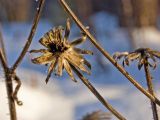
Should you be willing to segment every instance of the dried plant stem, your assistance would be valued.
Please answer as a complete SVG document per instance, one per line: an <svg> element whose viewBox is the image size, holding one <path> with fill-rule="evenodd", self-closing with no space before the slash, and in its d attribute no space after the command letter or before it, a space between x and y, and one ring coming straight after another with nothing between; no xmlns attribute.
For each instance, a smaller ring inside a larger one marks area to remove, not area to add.
<svg viewBox="0 0 160 120"><path fill-rule="evenodd" d="M5 80L7 92L8 101L10 114L10 120L17 120L16 112L16 108L14 100L12 95L13 93L12 77L12 75L10 73L10 71L3 55L1 49L0 51L0 58L2 66L4 70L5 76Z"/></svg>
<svg viewBox="0 0 160 120"><path fill-rule="evenodd" d="M154 96L154 91L152 82L152 78L150 73L148 64L147 61L144 65L145 74L148 88L148 90L150 93L151 94ZM158 115L157 108L155 103L151 101L151 104L153 116L154 120L158 120Z"/></svg>
<svg viewBox="0 0 160 120"><path fill-rule="evenodd" d="M60 2L66 11L72 18L80 29L86 34L89 39L100 52L115 66L129 81L138 89L144 94L151 100L160 106L160 100L151 94L140 85L134 78L130 75L129 74L122 66L117 63L118 62L114 60L112 56L101 47L97 42L97 41L90 33L81 22L73 12L65 1L66 0L60 0Z"/></svg>
<svg viewBox="0 0 160 120"><path fill-rule="evenodd" d="M5 59L5 61L7 61L5 49L3 37L2 35L2 31L1 24L0 25L0 45L3 55Z"/></svg>
<svg viewBox="0 0 160 120"><path fill-rule="evenodd" d="M122 120L126 120L126 118L125 118L118 112L108 103L106 101L99 93L92 85L86 78L84 78L82 74L73 66L72 67L73 69L78 76L81 80L88 88L97 98L105 107L119 119Z"/></svg>
<svg viewBox="0 0 160 120"><path fill-rule="evenodd" d="M37 26L39 21L42 10L45 2L45 0L40 0L39 3L37 10L36 8L37 11L35 15L32 27L29 35L26 43L20 55L14 64L12 68L12 72L14 72L17 67L20 63L24 57L26 53L27 52L29 47L31 43L33 38L36 31Z"/></svg>
<svg viewBox="0 0 160 120"><path fill-rule="evenodd" d="M6 85L7 92L9 105L10 116L10 120L17 120L16 111L15 101L14 103L15 100L19 106L20 104L21 106L22 102L18 100L17 95L19 89L21 85L21 83L19 77L14 73L16 72L14 72L24 57L26 53L27 52L30 45L34 36L36 30L40 17L43 7L45 0L40 0L39 3L36 14L35 15L32 27L30 33L28 37L28 39L20 55L16 61L11 68L9 68L6 61L7 61L6 55L5 53L4 44L2 39L2 35L0 31L0 35L1 43L0 56L0 60L5 73ZM17 85L15 91L13 91L12 79L14 79L17 83Z"/></svg>

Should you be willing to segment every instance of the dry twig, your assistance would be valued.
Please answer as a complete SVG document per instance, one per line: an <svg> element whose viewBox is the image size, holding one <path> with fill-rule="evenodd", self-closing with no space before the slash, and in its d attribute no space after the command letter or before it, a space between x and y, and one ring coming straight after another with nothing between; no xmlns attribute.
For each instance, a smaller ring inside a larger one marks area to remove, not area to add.
<svg viewBox="0 0 160 120"><path fill-rule="evenodd" d="M144 67L146 78L148 89L148 90L150 93L151 94L154 96L153 84L152 83L152 78L150 74L148 62L147 61L144 65ZM154 120L158 120L159 119L158 116L157 108L155 103L151 101L151 105L152 109L153 117Z"/></svg>
<svg viewBox="0 0 160 120"><path fill-rule="evenodd" d="M13 90L12 77L10 73L10 71L7 64L5 59L3 55L1 49L0 51L0 58L1 62L5 75L5 80L7 92L8 101L10 114L10 120L17 120L16 111L16 109L13 97L12 96Z"/></svg>
<svg viewBox="0 0 160 120"><path fill-rule="evenodd" d="M118 112L108 103L105 101L105 100L99 93L92 85L87 79L83 77L83 76L73 65L72 68L81 80L88 88L97 98L105 107L119 119L122 120L126 120L126 118L125 118Z"/></svg>
<svg viewBox="0 0 160 120"><path fill-rule="evenodd" d="M18 105L22 105L22 102L18 100L17 94L19 89L21 85L21 82L19 78L14 71L15 71L18 66L24 57L26 53L27 52L30 45L34 36L36 30L40 17L43 7L45 0L40 0L39 3L38 8L36 9L37 11L35 15L33 23L30 34L29 35L28 39L20 55L17 60L14 64L13 67L9 68L6 62L7 58L6 60L5 55L6 57L5 52L3 41L1 38L1 43L2 51L0 48L0 60L5 73L6 82L6 86L8 98L9 104L10 116L10 120L17 120L16 109L14 101L16 101ZM17 85L14 92L13 90L12 79L14 79L17 83ZM0 32L1 37L2 39L2 35Z"/></svg>

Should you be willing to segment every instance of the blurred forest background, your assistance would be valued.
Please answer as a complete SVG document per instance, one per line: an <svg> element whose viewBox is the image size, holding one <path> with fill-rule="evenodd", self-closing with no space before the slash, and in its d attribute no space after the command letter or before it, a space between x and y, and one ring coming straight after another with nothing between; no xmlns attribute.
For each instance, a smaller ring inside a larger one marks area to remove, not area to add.
<svg viewBox="0 0 160 120"><path fill-rule="evenodd" d="M139 37L138 40L135 38L135 34L137 34L134 28L138 28L138 33L142 32L143 28L147 28L147 32L154 32L152 33L156 34L159 26L158 22L160 10L159 8L160 6L160 0L100 0L102 1L96 0L68 0L68 1L74 10L83 22L90 26L90 27L92 31L96 31L95 26L92 20L91 16L92 16L97 13L102 11L113 15L117 17L119 26L125 28L128 32L130 48L141 47L145 41L146 40L143 40L142 45L137 45L137 40L139 44ZM0 21L3 22L23 22L30 21L32 20L34 11L36 4L35 0L0 0L0 10L1 12L0 17ZM58 0L47 0L43 14L43 19L47 19L48 20L55 25L59 24L64 23L64 19L66 16L58 3ZM154 38L157 37L157 33L154 37ZM158 40L160 37L160 35L158 35ZM142 28L142 30L140 29L139 28Z"/></svg>
<svg viewBox="0 0 160 120"><path fill-rule="evenodd" d="M104 49L108 51L111 54L118 51L132 51L137 48L142 47L151 47L149 48L160 50L160 0L66 0L76 14L85 25L90 26L90 30ZM65 117L62 120L70 119L66 117L67 115L73 117L73 120L80 117L86 113L98 108L104 110L98 101L94 97L89 95L89 93L80 82L77 84L70 82L65 75L61 78L57 78L53 74L53 78L47 86L44 81L47 74L47 68L41 66L33 65L30 60L32 56L27 54L19 71L22 81L22 86L25 88L25 84L23 82L28 80L33 88L43 86L43 92L47 87L47 91L43 96L38 94L38 95L33 93L34 89L30 88L28 94L27 93L28 87L26 91L20 90L20 97L23 96L22 101L30 106L35 106L35 109L31 111L29 106L28 109L26 109L32 113L24 113L27 117L31 116L32 118L27 118L30 120L44 120L43 118L51 116L54 110L59 117ZM147 102L149 102L147 98L138 92L136 88L132 85L116 70L113 67L92 45L87 42L82 47L90 49L94 52L94 56L90 57L87 56L92 65L92 75L88 78L92 82L101 90L105 97L111 101L115 106L131 120L150 120L152 115ZM2 32L8 57L8 64L12 63L16 59L24 45L26 39L31 26L38 0L0 0L0 29ZM42 46L38 44L38 41L48 30L57 25L64 25L66 21L67 16L57 0L46 0L40 21L33 41L30 47L35 49L42 48ZM144 75L143 71L138 71L137 65L133 64L130 68L126 67L127 71L133 75L143 87L147 87L144 81ZM160 75L159 73L160 67L153 72L155 86L157 91L160 91ZM79 29L77 29L75 24L71 24L73 25L71 30L74 35L70 37L79 36ZM49 106L43 110L39 104L41 104L40 97L46 100L44 106ZM31 98L35 99L35 103L31 101L27 98ZM21 108L20 107L18 112L22 114L25 108L22 109L22 113L20 112ZM15 48L15 41L19 41ZM49 90L53 90L50 95L48 92ZM66 112L66 116L60 114ZM90 97L90 101L88 103L88 97ZM48 120L53 120L53 118L48 118ZM4 112L1 108L0 113ZM66 98L68 101L63 102ZM37 82L41 82L39 86ZM5 113L3 117L7 117ZM61 79L65 79L62 82ZM5 103L3 106L7 106Z"/></svg>
<svg viewBox="0 0 160 120"><path fill-rule="evenodd" d="M132 26L137 27L141 27L150 26L157 27L157 20L159 15L159 11L160 1L158 0L100 0L102 1L96 0L68 0L68 1L72 7L73 6L78 14L84 21L88 21L89 17L94 14L100 11L103 11L108 12L117 16L118 16L119 20L119 25L123 26L124 27ZM36 4L34 0L0 0L0 9L1 13L0 16L0 20L4 22L8 21L21 22L27 21L32 19L34 9ZM58 0L47 0L45 10L43 16L45 18L55 22L56 23L60 23L62 20L61 16L65 16L58 4Z"/></svg>
<svg viewBox="0 0 160 120"><path fill-rule="evenodd" d="M142 45L136 44L140 42L140 38L139 37L137 41L137 32L140 33L144 32L148 34L148 30L153 35L155 39L160 38L159 32L157 31L159 27L160 26L158 22L160 13L160 0L104 0L98 1L100 0L68 0L69 3L74 10L82 21L92 28L90 30L94 32L96 28L95 27L95 23L93 23L92 18L96 13L101 12L105 13L110 14L117 17L118 19L118 23L119 27L125 28L128 33L129 39L128 38L131 50L132 48L141 47L145 41L146 40L142 40ZM0 21L3 22L24 22L31 21L33 17L33 15L36 5L36 0L0 0L0 10L1 12L0 17ZM47 0L46 3L43 13L43 19L46 19L55 25L58 25L64 23L65 21L63 18L67 17L66 16L63 10L60 6L58 2L58 0ZM146 27L145 31L142 29ZM142 39L145 39L144 35Z"/></svg>

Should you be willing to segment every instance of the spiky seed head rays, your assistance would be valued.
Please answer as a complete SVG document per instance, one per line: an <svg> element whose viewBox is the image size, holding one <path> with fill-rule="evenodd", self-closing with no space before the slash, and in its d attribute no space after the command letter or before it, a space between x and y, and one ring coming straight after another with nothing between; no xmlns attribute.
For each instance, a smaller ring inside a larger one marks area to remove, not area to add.
<svg viewBox="0 0 160 120"><path fill-rule="evenodd" d="M78 69L79 70L88 74L90 74L91 66L91 64L84 58L83 54L86 54L93 55L92 51L87 50L83 50L79 48L75 47L76 46L83 43L86 39L86 36L83 32L82 37L81 37L71 42L67 40L70 34L70 21L68 18L67 20L65 29L61 26L56 27L48 31L39 41L46 49L32 50L31 49L30 53L41 53L42 55L38 57L32 59L32 62L35 64L50 64L50 65L48 69L48 74L46 79L46 83L48 82L52 72L55 72L57 76L62 76L62 71L65 69L68 74L73 81L76 82L77 80L75 79L73 71L71 65Z"/></svg>
<svg viewBox="0 0 160 120"><path fill-rule="evenodd" d="M129 66L130 61L138 60L138 69L140 70L145 63L147 62L148 65L154 69L156 68L156 64L157 64L156 58L160 58L160 52L158 51L153 50L149 48L139 48L132 52L116 52L113 56L114 59L119 60L123 58L123 62L122 63L124 67L125 65ZM149 59L153 61L152 62L150 61L149 60Z"/></svg>

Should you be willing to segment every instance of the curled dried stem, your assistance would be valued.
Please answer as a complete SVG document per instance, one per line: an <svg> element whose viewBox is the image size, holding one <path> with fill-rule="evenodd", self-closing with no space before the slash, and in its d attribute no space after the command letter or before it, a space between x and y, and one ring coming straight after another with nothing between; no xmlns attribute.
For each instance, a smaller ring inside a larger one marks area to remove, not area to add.
<svg viewBox="0 0 160 120"><path fill-rule="evenodd" d="M160 100L151 94L146 90L131 76L122 66L118 64L116 60L112 59L114 58L100 46L97 41L85 27L73 12L66 2L64 1L66 0L60 0L60 4L61 3L63 7L69 15L70 15L77 25L86 35L95 47L110 61L115 67L116 68L130 81L133 85L145 95L151 100L155 103L159 105L160 107Z"/></svg>

